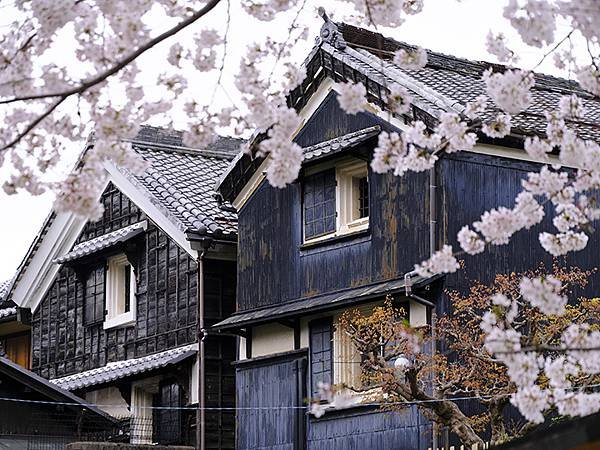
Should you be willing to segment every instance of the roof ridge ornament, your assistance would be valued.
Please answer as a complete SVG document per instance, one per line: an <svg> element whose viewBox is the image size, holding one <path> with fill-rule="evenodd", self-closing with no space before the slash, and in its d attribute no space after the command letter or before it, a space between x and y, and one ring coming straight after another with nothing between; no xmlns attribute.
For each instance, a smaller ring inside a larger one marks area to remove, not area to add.
<svg viewBox="0 0 600 450"><path fill-rule="evenodd" d="M328 16L323 6L318 8L318 13L323 19L325 23L322 26L320 32L320 37L322 42L326 42L328 43L338 50L343 50L346 48L347 44L342 34L339 30L337 26Z"/></svg>

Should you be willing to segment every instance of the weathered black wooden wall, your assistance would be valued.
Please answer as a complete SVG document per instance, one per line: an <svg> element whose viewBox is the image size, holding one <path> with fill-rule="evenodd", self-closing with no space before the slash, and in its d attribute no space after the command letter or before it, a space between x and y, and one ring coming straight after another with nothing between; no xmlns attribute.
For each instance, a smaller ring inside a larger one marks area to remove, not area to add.
<svg viewBox="0 0 600 450"><path fill-rule="evenodd" d="M390 450L424 450L431 447L431 423L421 415L415 405L399 411L394 412L390 411L384 412L368 407L356 408L352 410L336 412L331 412L318 419L309 417L307 450L381 449Z"/></svg>
<svg viewBox="0 0 600 450"><path fill-rule="evenodd" d="M104 330L101 322L85 326L83 320L84 310L85 280L77 273L81 268L63 266L50 289L33 315L32 328L33 370L46 378L54 378L102 366L109 362L142 356L195 342L197 338L197 290L198 272L196 262L149 219L147 232L134 238L128 254L136 270L137 294L135 326ZM210 337L206 344L207 392L207 407L235 406L235 391L234 370L230 363L235 359L236 343L233 337ZM236 262L207 259L204 264L205 280L205 311L207 326L215 323L231 314L235 309ZM124 195L110 184L101 198L106 208L100 221L87 224L79 237L78 243L148 218ZM207 413L207 448L234 448L234 413L229 411ZM102 263L107 255L99 255L98 261L86 261L87 267Z"/></svg>
<svg viewBox="0 0 600 450"><path fill-rule="evenodd" d="M470 153L461 153L442 158L438 164L438 223L440 227L438 237L438 246L444 243L451 243L455 249L459 247L455 236L462 226L478 220L484 211L500 206L513 207L516 195L522 190L521 181L531 171L538 172L541 166L535 163ZM536 267L540 262L551 270L553 258L540 245L538 236L541 231L558 232L552 223L553 209L549 204L545 209L546 215L542 223L528 230L524 230L516 234L508 245L494 246L482 254L473 256L461 256L467 266L465 272L451 275L446 278L446 287L465 292L469 285L468 279L486 282L493 280L495 274L522 271ZM585 269L597 268L599 264L598 250L600 246L600 236L596 233L591 235L586 249L580 252L575 252L556 259L557 263L567 266L575 265ZM591 275L589 287L583 292L588 295L597 295L600 284L600 273ZM447 306L442 305L442 310L446 310Z"/></svg>
<svg viewBox="0 0 600 450"><path fill-rule="evenodd" d="M305 394L304 387L306 383L306 352L295 352L283 357L238 363L236 378L239 410L237 414L238 428L236 449L241 450L259 449L264 450L300 450L304 448L305 430L305 410L302 406Z"/></svg>
<svg viewBox="0 0 600 450"><path fill-rule="evenodd" d="M296 182L284 189L273 188L265 180L239 212L238 287L238 311L288 301L300 297L329 292L379 281L397 278L413 268L414 263L423 259L428 253L428 176L423 173L410 173L401 178L389 174L383 175L370 173L370 232L362 237L302 250L301 182ZM297 138L303 146L382 122L374 116L366 114L350 117L340 111L335 98L323 104Z"/></svg>

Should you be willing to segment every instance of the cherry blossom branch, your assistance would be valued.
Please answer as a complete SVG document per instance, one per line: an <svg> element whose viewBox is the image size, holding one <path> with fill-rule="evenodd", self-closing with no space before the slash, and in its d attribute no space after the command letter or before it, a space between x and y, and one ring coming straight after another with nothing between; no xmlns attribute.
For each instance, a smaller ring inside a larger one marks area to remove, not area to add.
<svg viewBox="0 0 600 450"><path fill-rule="evenodd" d="M80 85L61 92L30 95L10 98L11 99L0 100L0 104L5 104L14 103L19 101L34 100L55 97L68 97L72 95L83 93L88 89L102 82L111 76L115 74L135 60L144 53L163 41L171 37L195 22L212 10L221 0L210 0L207 4L187 19L184 20L172 28L152 39L138 49L119 61L110 68L90 80L85 82Z"/></svg>
<svg viewBox="0 0 600 450"><path fill-rule="evenodd" d="M34 120L21 132L11 141L0 149L0 151L5 151L17 144L19 142L31 131L40 123L46 118L61 104L69 97L67 96L62 96L55 102L45 111Z"/></svg>
<svg viewBox="0 0 600 450"><path fill-rule="evenodd" d="M211 95L211 99L210 103L212 104L214 100L218 86L220 86L225 66L226 59L227 55L228 45L228 39L230 27L231 18L231 14L230 10L231 6L231 0L227 0L227 16L224 36L223 45L223 53L220 66L217 80L215 86Z"/></svg>
<svg viewBox="0 0 600 450"><path fill-rule="evenodd" d="M549 51L544 54L539 62L533 67L532 71L533 71L537 68L544 62L546 58L557 50L565 41L569 40L572 34L574 33L575 29L571 29L569 33L554 45Z"/></svg>

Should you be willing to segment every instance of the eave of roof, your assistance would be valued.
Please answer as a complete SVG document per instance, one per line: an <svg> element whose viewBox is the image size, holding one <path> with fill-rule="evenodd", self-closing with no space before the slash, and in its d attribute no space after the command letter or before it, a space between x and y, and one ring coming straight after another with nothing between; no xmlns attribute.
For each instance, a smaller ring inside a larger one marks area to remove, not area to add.
<svg viewBox="0 0 600 450"><path fill-rule="evenodd" d="M257 309L237 312L226 319L214 325L212 329L223 331L258 325L264 323L306 315L308 310L311 314L342 308L367 302L385 295L392 295L406 291L405 278L381 282L365 286L347 289L336 292L297 299L283 303ZM429 278L417 277L412 279L410 286L415 289L428 284L439 277L434 276Z"/></svg>
<svg viewBox="0 0 600 450"><path fill-rule="evenodd" d="M34 373L20 366L6 358L0 356L0 372L26 385L34 390L56 402L64 403L68 407L80 409L82 407L88 410L111 425L118 424L117 420L95 406L90 404L83 399L41 377Z"/></svg>
<svg viewBox="0 0 600 450"><path fill-rule="evenodd" d="M88 256L115 245L126 241L144 232L147 227L147 221L142 221L114 231L77 244L71 251L53 260L54 263L59 264L68 262Z"/></svg>
<svg viewBox="0 0 600 450"><path fill-rule="evenodd" d="M178 364L197 353L197 344L192 344L180 347L137 358L127 360L111 362L102 367L91 369L86 371L63 377L49 380L51 383L67 390L72 391L108 383L117 380L127 378L159 369Z"/></svg>

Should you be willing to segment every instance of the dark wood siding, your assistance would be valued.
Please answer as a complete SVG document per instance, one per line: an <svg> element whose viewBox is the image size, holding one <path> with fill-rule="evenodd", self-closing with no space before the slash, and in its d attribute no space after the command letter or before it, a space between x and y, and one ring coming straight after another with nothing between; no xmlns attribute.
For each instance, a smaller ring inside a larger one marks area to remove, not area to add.
<svg viewBox="0 0 600 450"><path fill-rule="evenodd" d="M363 237L302 249L301 183L295 183L284 189L272 188L265 180L239 213L238 309L242 310L280 303L305 296L336 291L342 289L400 277L428 255L428 175L423 173L410 173L401 178L389 174L383 175L370 173L370 233Z"/></svg>
<svg viewBox="0 0 600 450"><path fill-rule="evenodd" d="M265 180L239 212L238 287L238 311L280 303L302 297L398 278L427 256L429 251L428 234L428 173L410 173L402 177L369 173L370 204L369 217L371 231L368 236L302 250L302 180L298 181L283 189L272 188ZM340 111L335 95L330 95L295 139L301 145L306 146L370 126L379 125L389 130L390 126L372 114L364 113L350 116Z"/></svg>
<svg viewBox="0 0 600 450"><path fill-rule="evenodd" d="M120 247L69 266L63 266L32 318L33 371L47 378L55 378L102 366L109 362L139 357L192 343L197 341L198 266L194 259L163 232L128 199L110 184L103 196L104 214L100 220L86 225L78 241L86 240L142 220L148 220L148 230ZM107 255L123 250L134 267L136 278L136 320L134 326L103 330L104 298L104 266ZM235 406L235 370L231 364L236 358L236 337L210 335L206 341L206 406L212 408L231 408ZM207 327L230 315L235 309L236 277L236 262L206 259L204 263L205 313ZM235 413L231 410L213 410L206 414L207 433L206 440L208 449L233 449L235 438ZM178 380L178 387L168 393L189 400L187 380ZM86 314L95 316L89 325L84 322ZM177 438L175 430L171 430L167 440ZM192 420L177 418L178 422L196 423Z"/></svg>
<svg viewBox="0 0 600 450"><path fill-rule="evenodd" d="M237 372L237 390L239 410L237 417L238 422L237 449L242 450L256 449L267 450L303 450L305 410L301 407L304 395L300 388L306 383L305 366L306 361L304 356L293 355L288 358L268 359L255 364L244 363L239 366Z"/></svg>
<svg viewBox="0 0 600 450"><path fill-rule="evenodd" d="M205 350L206 372L206 408L235 408L235 369L231 363L236 360L236 338L232 336L216 336L209 334L206 340ZM205 318L207 327L230 315L235 309L236 278L235 273L236 264L232 261L226 261L206 260L205 265ZM235 411L231 409L215 410L206 411L206 449L235 449Z"/></svg>
<svg viewBox="0 0 600 450"><path fill-rule="evenodd" d="M438 164L439 205L437 222L440 226L438 237L438 245L447 242L459 249L455 236L462 226L477 221L484 211L500 206L513 207L516 195L522 190L521 181L529 171L539 171L540 165L527 162L477 154L464 153L445 157ZM464 291L469 288L470 280L491 281L497 273L506 273L534 268L541 262L549 269L552 265L552 258L541 246L537 237L541 231L557 232L552 223L552 208L548 204L545 209L546 215L542 223L528 230L524 230L516 234L508 245L494 246L482 254L473 256L461 256L466 264L466 272L449 275L446 279L446 286ZM576 265L586 269L598 267L598 250L600 246L600 235L596 233L591 235L586 249L556 259L559 264ZM596 273L590 277L590 284L586 289L587 295L596 296L600 286L600 274ZM447 310L448 305L441 304L438 312Z"/></svg>
<svg viewBox="0 0 600 450"><path fill-rule="evenodd" d="M135 326L104 330L102 321L89 325L84 324L86 296L82 279L73 268L64 266L60 270L57 278L33 315L32 326L33 350L33 370L47 378L53 378L101 366L111 361L133 358L194 342L196 338L197 292L197 266L194 260L157 227L150 223L147 232L138 239L135 250L137 291L136 296L137 306Z"/></svg>
<svg viewBox="0 0 600 450"><path fill-rule="evenodd" d="M416 406L411 406L399 412L382 412L364 407L353 410L327 413L320 419L311 418L309 421L307 449L312 450L381 449L390 450L416 450L430 448L432 440L431 433L431 425L418 411Z"/></svg>

